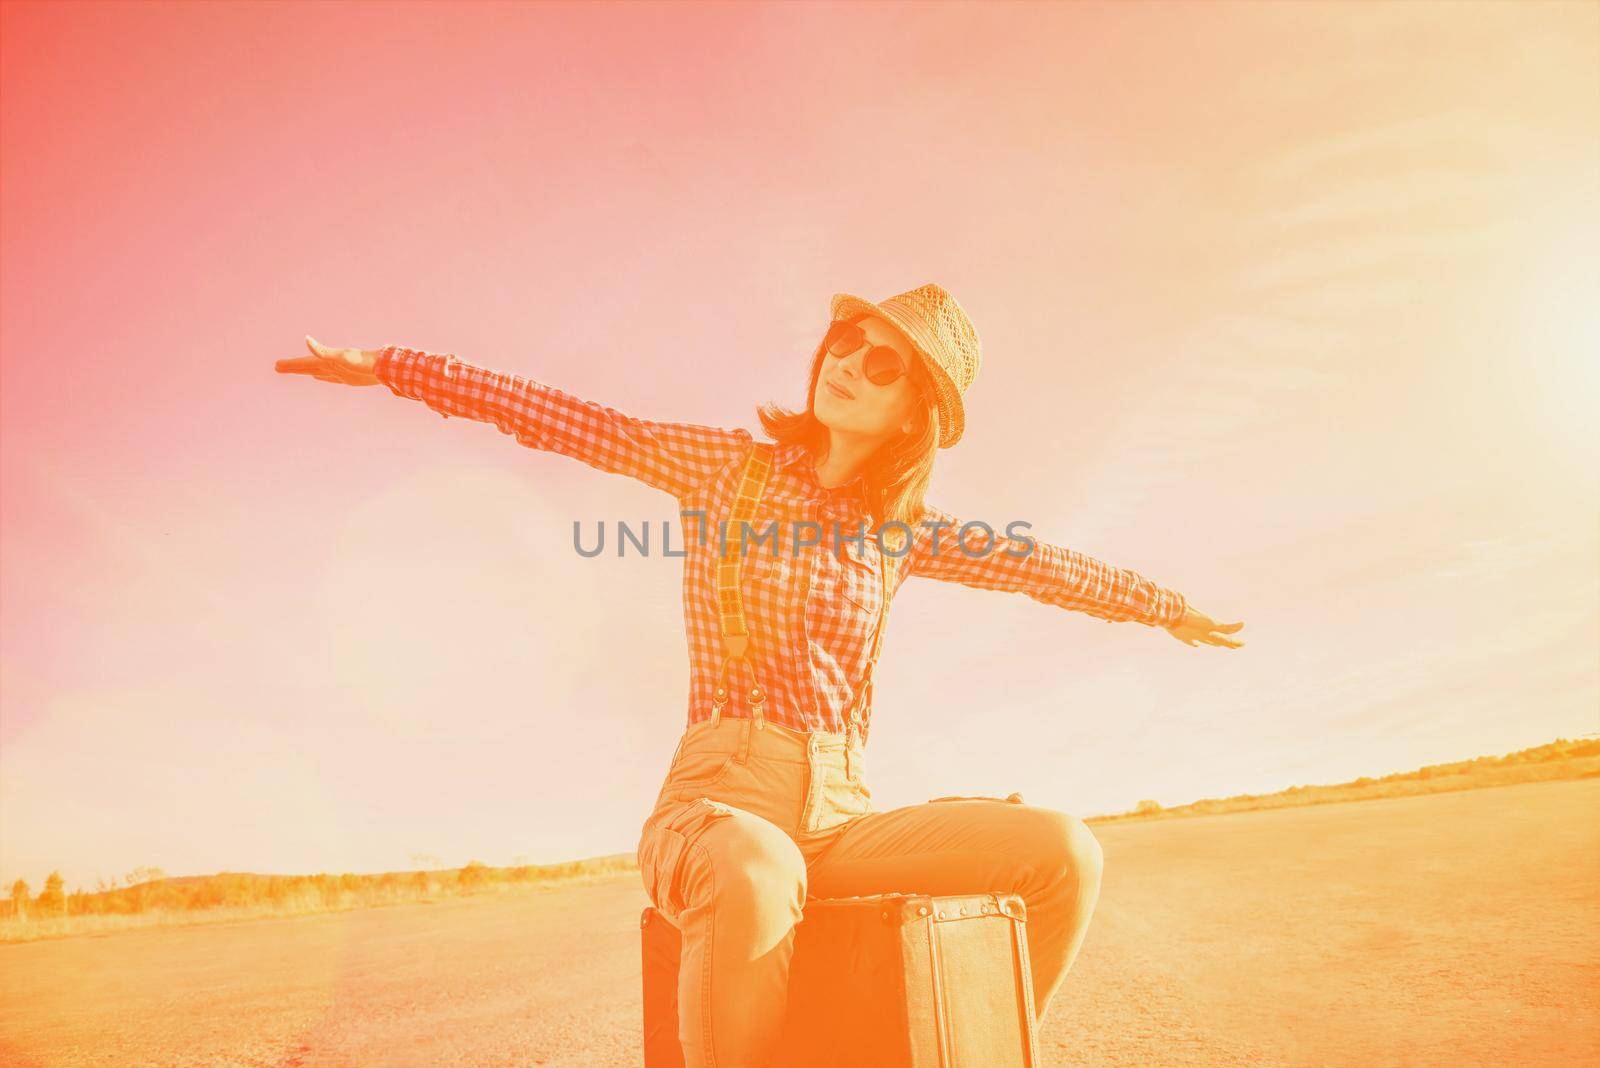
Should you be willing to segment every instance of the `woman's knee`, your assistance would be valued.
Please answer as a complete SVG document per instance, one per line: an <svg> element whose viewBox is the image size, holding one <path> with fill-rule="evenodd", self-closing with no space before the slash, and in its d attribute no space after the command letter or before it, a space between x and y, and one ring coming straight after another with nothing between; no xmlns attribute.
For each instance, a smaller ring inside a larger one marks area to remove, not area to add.
<svg viewBox="0 0 1600 1068"><path fill-rule="evenodd" d="M715 874L710 881L712 898L722 904L759 911L785 908L798 920L807 892L807 870L803 855L792 838L774 823L751 813L737 812L700 840Z"/></svg>
<svg viewBox="0 0 1600 1068"><path fill-rule="evenodd" d="M1041 850L1050 866L1065 876L1074 878L1083 886L1098 886L1104 871L1104 855L1102 846L1084 821L1067 813L1051 810L1044 810L1048 812Z"/></svg>

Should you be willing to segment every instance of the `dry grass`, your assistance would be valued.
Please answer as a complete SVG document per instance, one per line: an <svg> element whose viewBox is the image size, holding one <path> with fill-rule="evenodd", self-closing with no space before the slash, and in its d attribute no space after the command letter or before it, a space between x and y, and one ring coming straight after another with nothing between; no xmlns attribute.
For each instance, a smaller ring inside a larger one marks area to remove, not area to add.
<svg viewBox="0 0 1600 1068"><path fill-rule="evenodd" d="M144 928L222 923L273 917L288 917L407 904L426 904L469 897L498 896L609 879L637 868L633 854L619 854L556 865L492 868L475 862L458 869L355 875L284 876L237 873L159 879L116 890L67 896L64 908L41 907L36 898L20 917L13 901L0 918L0 942L16 942Z"/></svg>

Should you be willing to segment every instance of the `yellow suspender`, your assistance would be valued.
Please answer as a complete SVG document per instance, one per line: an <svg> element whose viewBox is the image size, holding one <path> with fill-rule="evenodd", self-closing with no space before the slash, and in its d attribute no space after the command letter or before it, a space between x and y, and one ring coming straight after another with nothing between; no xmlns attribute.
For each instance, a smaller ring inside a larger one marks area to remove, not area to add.
<svg viewBox="0 0 1600 1068"><path fill-rule="evenodd" d="M737 547L730 550L726 536L721 539L716 581L718 610L726 655L722 663L715 686L711 723L715 726L728 699L728 691L725 684L729 665L735 660L744 661L751 672L750 702L757 729L764 728L763 706L766 695L754 678L753 666L747 657L751 640L744 616L739 581L744 555L744 524L753 519L770 471L774 449L770 443L760 442L754 445L745 462L728 524L736 532Z"/></svg>
<svg viewBox="0 0 1600 1068"><path fill-rule="evenodd" d="M889 576L899 558L891 556L885 551L880 551L881 564L879 569L881 586L880 609L875 628L866 667L866 677L859 701L853 704L850 710L847 731L862 733L864 741L864 730L860 724L860 712L870 706L874 670L878 658L889 605Z"/></svg>

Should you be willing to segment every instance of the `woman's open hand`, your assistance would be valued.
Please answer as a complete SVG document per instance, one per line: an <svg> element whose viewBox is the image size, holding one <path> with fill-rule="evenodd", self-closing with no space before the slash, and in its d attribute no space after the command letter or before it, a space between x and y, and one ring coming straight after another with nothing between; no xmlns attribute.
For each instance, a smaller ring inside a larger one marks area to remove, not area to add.
<svg viewBox="0 0 1600 1068"><path fill-rule="evenodd" d="M1220 624L1212 618L1190 606L1180 621L1167 629L1174 637L1188 645L1193 646L1200 642L1231 648L1241 647L1244 643L1230 639L1224 636L1238 631L1242 626L1242 621L1226 624Z"/></svg>
<svg viewBox="0 0 1600 1068"><path fill-rule="evenodd" d="M281 373L306 374L321 380L357 386L380 384L374 372L378 349L333 348L323 345L307 334L306 343L313 356L279 359L274 366Z"/></svg>

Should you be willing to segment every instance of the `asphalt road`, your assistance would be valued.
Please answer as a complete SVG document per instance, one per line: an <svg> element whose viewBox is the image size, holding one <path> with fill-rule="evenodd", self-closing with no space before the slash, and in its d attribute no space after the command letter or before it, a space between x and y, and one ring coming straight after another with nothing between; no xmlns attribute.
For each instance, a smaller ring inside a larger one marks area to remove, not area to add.
<svg viewBox="0 0 1600 1068"><path fill-rule="evenodd" d="M1600 1061L1600 778L1258 812L1097 826L1108 864L1100 905L1079 961L1044 1025L1045 1065L1573 1065ZM133 931L0 946L0 1066L419 1066L638 1065L640 998L637 915L647 902L636 877L509 896L285 919Z"/></svg>

